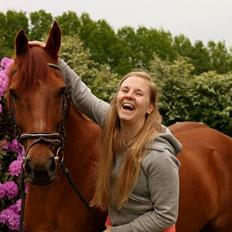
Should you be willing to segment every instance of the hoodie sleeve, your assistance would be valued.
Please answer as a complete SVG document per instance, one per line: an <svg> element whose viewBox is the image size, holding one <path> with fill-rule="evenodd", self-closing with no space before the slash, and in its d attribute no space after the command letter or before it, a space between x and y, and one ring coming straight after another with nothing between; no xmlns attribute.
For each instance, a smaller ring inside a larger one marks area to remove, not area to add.
<svg viewBox="0 0 232 232"><path fill-rule="evenodd" d="M98 99L95 95L92 94L90 89L82 82L80 77L61 59L58 59L58 64L63 73L64 77L65 84L66 84L72 100L75 105L85 114L94 121L102 127L103 127L107 112L109 111L110 105L102 100Z"/></svg>
<svg viewBox="0 0 232 232"><path fill-rule="evenodd" d="M134 220L127 224L112 227L112 232L161 232L165 229L176 223L178 213L179 197L179 173L178 175L179 162L173 154L166 148L162 148L158 151L154 150L144 159L143 164L143 170L147 176L148 186L150 193L151 199L153 206L153 210L138 217Z"/></svg>

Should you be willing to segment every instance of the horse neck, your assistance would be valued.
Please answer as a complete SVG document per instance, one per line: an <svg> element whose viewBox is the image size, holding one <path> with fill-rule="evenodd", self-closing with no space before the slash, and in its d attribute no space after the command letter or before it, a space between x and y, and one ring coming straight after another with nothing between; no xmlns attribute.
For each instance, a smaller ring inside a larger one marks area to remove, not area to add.
<svg viewBox="0 0 232 232"><path fill-rule="evenodd" d="M100 149L100 145L101 131L99 127L92 121L84 115L78 110L71 105L69 113L67 116L65 126L66 137L65 142L65 155L67 154L66 160L68 165L72 166L79 166L87 168L92 165L95 164L94 159L97 163L99 157Z"/></svg>

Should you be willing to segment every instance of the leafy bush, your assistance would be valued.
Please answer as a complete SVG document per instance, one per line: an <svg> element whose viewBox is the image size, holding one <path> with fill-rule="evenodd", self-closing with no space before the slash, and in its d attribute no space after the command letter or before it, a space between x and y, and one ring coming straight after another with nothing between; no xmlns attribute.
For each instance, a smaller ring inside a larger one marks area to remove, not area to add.
<svg viewBox="0 0 232 232"><path fill-rule="evenodd" d="M63 36L63 45L61 51L61 56L69 65L81 78L87 85L96 96L106 101L110 101L111 98L116 89L117 83L119 78L117 74L112 73L108 65L102 65L95 62L90 58L90 52L88 49L84 49L83 43L81 41L78 36L73 37L67 36Z"/></svg>
<svg viewBox="0 0 232 232"><path fill-rule="evenodd" d="M205 123L209 126L229 135L232 135L232 108L231 104L232 94L232 74L220 75L213 72L204 73L199 76L192 75L193 67L186 59L180 57L172 63L165 62L161 60L156 56L154 56L154 60L151 62L150 67L151 72L154 78L154 82L161 88L160 105L160 111L163 117L165 124L169 125L179 121L196 121Z"/></svg>

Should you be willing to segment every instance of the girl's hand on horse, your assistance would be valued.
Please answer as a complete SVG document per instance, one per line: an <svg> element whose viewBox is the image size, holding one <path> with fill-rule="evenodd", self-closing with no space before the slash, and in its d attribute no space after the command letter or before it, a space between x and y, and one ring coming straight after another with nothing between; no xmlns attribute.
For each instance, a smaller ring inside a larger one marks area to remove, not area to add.
<svg viewBox="0 0 232 232"><path fill-rule="evenodd" d="M46 44L46 43L39 41L28 41L28 45L31 46L39 46L44 48Z"/></svg>

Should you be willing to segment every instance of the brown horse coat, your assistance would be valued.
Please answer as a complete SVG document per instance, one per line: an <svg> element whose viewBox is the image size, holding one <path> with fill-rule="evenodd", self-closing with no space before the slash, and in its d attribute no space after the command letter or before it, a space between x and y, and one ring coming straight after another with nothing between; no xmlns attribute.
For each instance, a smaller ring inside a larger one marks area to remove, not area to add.
<svg viewBox="0 0 232 232"><path fill-rule="evenodd" d="M232 140L227 136L200 123L187 122L174 124L170 128L171 130L183 145L183 151L177 156L181 163L180 172L180 203L179 216L177 224L177 232L225 232L232 231L232 147Z"/></svg>

